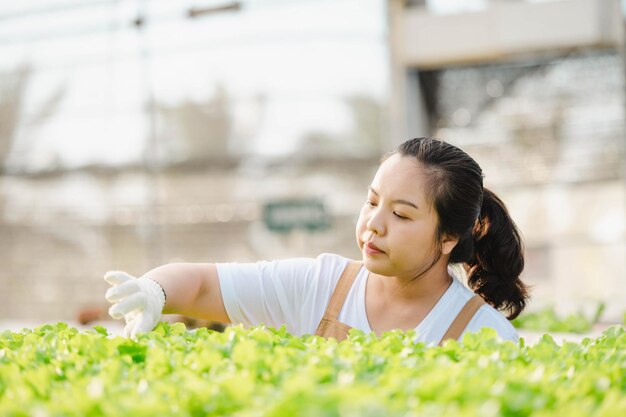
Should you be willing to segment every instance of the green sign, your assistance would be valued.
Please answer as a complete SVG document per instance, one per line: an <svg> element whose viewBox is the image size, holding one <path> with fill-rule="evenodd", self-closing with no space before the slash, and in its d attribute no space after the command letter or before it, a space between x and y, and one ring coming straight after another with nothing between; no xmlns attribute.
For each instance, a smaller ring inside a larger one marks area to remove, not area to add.
<svg viewBox="0 0 626 417"><path fill-rule="evenodd" d="M311 231L317 231L326 229L330 227L330 219L328 214L322 201L317 199L285 199L283 200L276 200L266 203L263 208L263 219L266 226L272 231L280 233L286 233L296 229L303 229Z"/></svg>

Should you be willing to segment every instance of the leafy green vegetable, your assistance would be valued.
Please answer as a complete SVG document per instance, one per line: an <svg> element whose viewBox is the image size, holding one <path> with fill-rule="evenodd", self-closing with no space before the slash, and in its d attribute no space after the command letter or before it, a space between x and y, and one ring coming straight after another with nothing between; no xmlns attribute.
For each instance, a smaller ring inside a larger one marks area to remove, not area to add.
<svg viewBox="0 0 626 417"><path fill-rule="evenodd" d="M101 330L82 332L60 323L17 332L0 333L0 416L217 416L230 415L242 417L333 416L451 416L512 417L581 416L621 417L626 415L626 331L621 327L612 327L596 338L586 338L580 343L557 344L549 334L533 345L500 341L493 330L484 329L479 333L466 335L462 342L450 341L441 347L430 347L414 342L414 332L393 331L379 337L352 329L349 339L340 343L310 335L299 337L290 336L285 329L229 327L224 333L203 329L188 332L183 325L161 324L152 332L132 341Z"/></svg>
<svg viewBox="0 0 626 417"><path fill-rule="evenodd" d="M101 326L93 326L93 329L98 333L104 336L108 336L108 332L107 329Z"/></svg>
<svg viewBox="0 0 626 417"><path fill-rule="evenodd" d="M511 322L515 327L528 330L547 332L554 332L582 334L590 331L593 325L599 321L605 309L605 304L599 303L592 317L588 317L580 312L570 314L564 317L559 316L552 307L546 308L536 312L524 313Z"/></svg>

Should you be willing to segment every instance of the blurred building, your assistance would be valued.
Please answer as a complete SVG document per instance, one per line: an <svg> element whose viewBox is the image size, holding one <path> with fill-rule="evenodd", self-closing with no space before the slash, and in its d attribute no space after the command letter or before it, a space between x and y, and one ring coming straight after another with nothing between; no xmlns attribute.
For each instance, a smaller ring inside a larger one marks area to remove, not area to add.
<svg viewBox="0 0 626 417"><path fill-rule="evenodd" d="M308 0L188 1L36 1L0 5L0 189L1 269L0 319L71 320L81 309L104 306L104 271L118 268L137 275L167 261L225 261L294 256L313 256L324 250L354 255L354 222L383 145L387 73L384 2L379 0L312 1ZM292 220L271 230L265 222L265 208L282 204ZM319 227L305 219L293 219L319 209ZM345 21L356 13L361 16L346 28Z"/></svg>
<svg viewBox="0 0 626 417"><path fill-rule="evenodd" d="M4 174L0 177L0 260L0 319L71 320L83 308L104 306L102 273L113 268L138 274L165 262L246 261L333 252L357 257L353 232L358 212L381 154L408 137L435 135L460 146L478 159L486 174L485 183L504 198L525 237L527 252L525 279L535 285L533 305L554 304L561 309L594 308L598 301L608 302L607 317L617 319L626 309L626 154L623 43L623 19L617 0L494 1L266 0L231 2L164 2L63 1L19 3L0 7L0 154ZM281 214L269 221L267 209L279 206Z"/></svg>
<svg viewBox="0 0 626 417"><path fill-rule="evenodd" d="M626 308L626 157L624 77L624 21L619 0L503 1L472 2L390 2L393 89L392 100L392 137L403 137L417 131L426 131L455 143L477 158L486 175L485 185L503 196L525 238L527 261L524 277L533 285L534 305L554 304L560 310L592 310L598 302L609 302L607 317L620 320Z"/></svg>

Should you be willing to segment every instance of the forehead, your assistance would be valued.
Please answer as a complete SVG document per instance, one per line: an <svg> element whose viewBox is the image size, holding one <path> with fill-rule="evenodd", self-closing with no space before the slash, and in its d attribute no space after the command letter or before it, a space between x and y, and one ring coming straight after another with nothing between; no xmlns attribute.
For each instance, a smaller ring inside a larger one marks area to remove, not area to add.
<svg viewBox="0 0 626 417"><path fill-rule="evenodd" d="M384 193L403 194L395 197L407 197L412 195L425 202L425 184L427 172L417 160L411 157L402 156L398 154L394 154L383 162L380 166L372 182L372 186L380 192Z"/></svg>

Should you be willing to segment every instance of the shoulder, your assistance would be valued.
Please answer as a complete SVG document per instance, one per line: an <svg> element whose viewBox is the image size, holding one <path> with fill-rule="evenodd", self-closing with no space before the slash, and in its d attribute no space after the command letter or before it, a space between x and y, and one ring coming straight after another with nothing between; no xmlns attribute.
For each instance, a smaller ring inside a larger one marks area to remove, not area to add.
<svg viewBox="0 0 626 417"><path fill-rule="evenodd" d="M466 327L464 332L477 332L484 327L493 328L498 333L499 337L505 340L517 341L519 337L515 328L503 314L488 304L483 304L474 315ZM476 294L456 278L454 284L455 302L458 305L454 308L458 313L465 303L471 299Z"/></svg>
<svg viewBox="0 0 626 417"><path fill-rule="evenodd" d="M328 272L333 271L339 270L343 271L343 270L351 260L347 258L340 255L329 253L324 253L319 255L316 259L319 268L327 270Z"/></svg>
<svg viewBox="0 0 626 417"><path fill-rule="evenodd" d="M476 332L485 327L493 328L503 340L508 340L516 342L519 338L516 329L504 315L490 305L485 304L478 310L468 325L466 331Z"/></svg>
<svg viewBox="0 0 626 417"><path fill-rule="evenodd" d="M297 278L300 279L305 278L317 280L321 278L332 277L341 273L350 260L340 255L328 253L324 253L314 258L292 258L268 261L264 260L252 263L241 263L233 262L216 264L220 279L239 280L262 279L272 281L280 279L288 280Z"/></svg>
<svg viewBox="0 0 626 417"><path fill-rule="evenodd" d="M308 277L315 280L315 285L324 287L326 291L332 290L338 281L344 270L351 260L340 255L329 253L323 253L313 260Z"/></svg>

